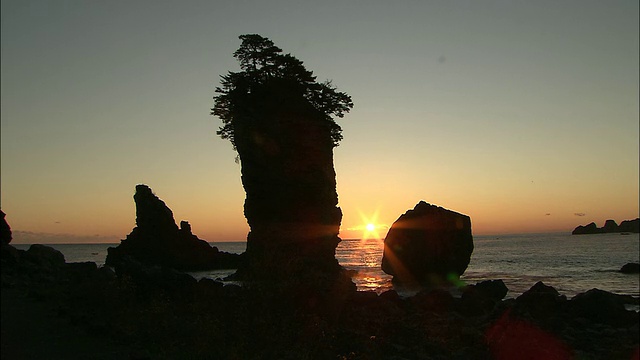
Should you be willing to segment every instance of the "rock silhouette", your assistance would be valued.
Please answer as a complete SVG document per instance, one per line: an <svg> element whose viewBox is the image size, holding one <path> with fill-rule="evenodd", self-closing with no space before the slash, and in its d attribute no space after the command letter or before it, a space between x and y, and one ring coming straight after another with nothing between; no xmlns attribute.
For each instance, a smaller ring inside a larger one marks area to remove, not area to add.
<svg viewBox="0 0 640 360"><path fill-rule="evenodd" d="M388 274L393 275L395 282L408 283L442 283L452 276L458 278L467 268L473 248L473 241L471 229L471 222L470 217L421 201L413 209L409 210L398 218L391 227L384 241L384 252L382 262L382 270Z"/></svg>
<svg viewBox="0 0 640 360"><path fill-rule="evenodd" d="M624 265L623 265L619 271L620 273L629 274L636 274L640 273L640 264L638 263L628 263Z"/></svg>
<svg viewBox="0 0 640 360"><path fill-rule="evenodd" d="M500 279L467 286L460 299L444 289L429 289L407 298L400 297L393 289L378 295L374 292L351 292L347 298L333 297L297 303L276 294L247 286L227 285L205 278L197 281L188 275L167 268L139 267L139 272L120 276L107 267L97 267L95 263L65 263L64 258L53 249L41 246L24 252L6 244L16 252L16 263L2 261L1 276L3 303L2 325L8 329L7 333L58 341L58 337L35 330L53 322L59 332L70 326L85 330L92 338L103 340L110 345L101 358L160 359L252 359L257 358L300 359L519 359L525 354L531 358L550 359L586 358L591 359L633 359L638 347L638 313L624 306L638 304L638 299L595 289L577 295L570 300L555 289L540 282L517 298L502 299L508 290ZM43 318L34 318L28 309L18 317L6 315L36 301L49 311ZM53 358L47 351L52 349L50 341L38 341L42 355L32 358ZM7 337L3 334L3 358L24 358L24 356L4 356ZM82 346L87 337L80 337L72 346ZM116 344L121 349L117 354L110 349ZM89 355L94 347L85 346Z"/></svg>
<svg viewBox="0 0 640 360"><path fill-rule="evenodd" d="M11 242L12 238L12 234L11 229L5 218L6 214L2 211L0 209L0 243L3 245L9 244Z"/></svg>
<svg viewBox="0 0 640 360"><path fill-rule="evenodd" d="M335 272L340 269L335 256L335 249L340 240L338 235L342 214L338 204L330 133L316 122L313 112L289 112L286 116L264 113L265 121L275 124L267 129L251 129L256 135L245 139L235 138L242 165L242 182L246 192L244 212L251 229L247 239L247 266L256 270L259 275L267 268L272 272L281 268L285 277L292 272L307 270L327 272ZM287 263L293 266L289 269L285 269ZM300 267L292 263L299 262Z"/></svg>
<svg viewBox="0 0 640 360"><path fill-rule="evenodd" d="M622 232L635 233L640 233L640 218L637 218L633 220L626 220L621 222L618 228L618 231Z"/></svg>
<svg viewBox="0 0 640 360"><path fill-rule="evenodd" d="M633 220L626 220L622 222L618 225L615 221L610 219L606 220L605 224L602 228L598 228L594 222L588 224L584 226L581 225L575 228L572 232L573 235L592 234L615 233L636 233L640 232L640 218L637 218Z"/></svg>
<svg viewBox="0 0 640 360"><path fill-rule="evenodd" d="M306 69L299 60L289 54L284 55L270 40L259 35L241 35L242 45L233 55L239 60L242 71L222 76L222 88L218 88L212 113L220 117L224 124L217 133L223 138L230 140L237 152L241 167L242 183L246 193L244 213L250 227L247 239L246 261L236 274L236 278L274 280L293 279L317 282L341 273L341 268L335 258L335 249L340 240L338 234L342 216L338 203L333 156L333 149L342 138L341 129L331 116L342 117L353 105L348 95L337 91L327 82L318 84L312 72Z"/></svg>
<svg viewBox="0 0 640 360"><path fill-rule="evenodd" d="M128 236L116 247L108 247L108 253L105 263L116 267L122 266L130 258L145 265L156 265L168 267L180 270L202 270L224 268L237 268L240 261L240 255L221 252L191 233L191 228L188 222L182 221L179 229L176 224L171 210L152 191L148 185L136 185L134 199L136 206L136 226Z"/></svg>
<svg viewBox="0 0 640 360"><path fill-rule="evenodd" d="M600 230L594 222L592 222L584 226L581 225L575 228L572 232L573 235L590 234L594 234L601 233Z"/></svg>

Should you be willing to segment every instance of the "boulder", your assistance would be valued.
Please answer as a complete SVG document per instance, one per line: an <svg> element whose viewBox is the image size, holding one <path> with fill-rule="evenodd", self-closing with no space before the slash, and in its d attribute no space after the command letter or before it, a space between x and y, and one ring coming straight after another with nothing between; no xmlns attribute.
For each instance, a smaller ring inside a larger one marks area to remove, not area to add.
<svg viewBox="0 0 640 360"><path fill-rule="evenodd" d="M488 280L476 284L467 286L463 290L461 300L460 312L471 315L478 315L487 313L493 310L496 305L506 296L508 289L502 280Z"/></svg>
<svg viewBox="0 0 640 360"><path fill-rule="evenodd" d="M620 273L629 274L636 274L640 273L640 264L638 263L628 263L624 265L623 265L619 271Z"/></svg>
<svg viewBox="0 0 640 360"><path fill-rule="evenodd" d="M623 296L594 288L584 293L578 294L569 301L571 313L576 317L581 317L594 322L618 327L630 326L637 323L638 319L638 314L634 311L624 309L626 300Z"/></svg>
<svg viewBox="0 0 640 360"><path fill-rule="evenodd" d="M27 251L16 249L8 243L2 246L2 280L3 286L7 285L12 286L19 283L29 283L34 279L38 279L38 281L49 282L53 281L59 277L66 265L64 255L59 251L49 246L38 244L31 245Z"/></svg>
<svg viewBox="0 0 640 360"><path fill-rule="evenodd" d="M6 245L10 243L12 239L12 236L11 229L5 218L6 214L2 211L0 209L0 244L2 245Z"/></svg>
<svg viewBox="0 0 640 360"><path fill-rule="evenodd" d="M421 310L436 313L447 313L454 307L455 299L449 291L442 289L430 289L428 290L424 290L409 298L408 301Z"/></svg>
<svg viewBox="0 0 640 360"><path fill-rule="evenodd" d="M57 270L65 265L65 259L63 254L59 251L49 246L38 244L32 244L26 252L24 256L25 260L26 260L37 265L37 266L46 270Z"/></svg>
<svg viewBox="0 0 640 360"><path fill-rule="evenodd" d="M415 207L399 217L391 227L384 241L384 250L382 262L382 270L386 273L394 276L394 281L401 283L440 283L452 278L457 278L464 273L470 261L470 257L473 250L473 241L471 229L471 221L468 216L420 201Z"/></svg>
<svg viewBox="0 0 640 360"><path fill-rule="evenodd" d="M462 299L469 298L481 298L497 302L501 301L506 295L508 291L508 289L502 280L489 280L483 281L474 285L470 285L465 287L462 292Z"/></svg>
<svg viewBox="0 0 640 360"><path fill-rule="evenodd" d="M241 255L220 252L205 241L192 234L191 227L188 222L182 221L179 229L175 222L172 212L166 204L156 196L147 185L137 185L134 199L136 206L136 226L128 236L116 247L109 248L105 264L118 267L124 260L128 256L147 266L156 265L168 267L180 270L203 270L225 268L237 268L241 259Z"/></svg>
<svg viewBox="0 0 640 360"><path fill-rule="evenodd" d="M565 295L561 295L556 289L551 286L547 286L543 282L539 281L527 291L516 298L516 303L514 309L519 315L527 315L537 319L544 319L556 317L557 314L563 310L567 302L567 299Z"/></svg>

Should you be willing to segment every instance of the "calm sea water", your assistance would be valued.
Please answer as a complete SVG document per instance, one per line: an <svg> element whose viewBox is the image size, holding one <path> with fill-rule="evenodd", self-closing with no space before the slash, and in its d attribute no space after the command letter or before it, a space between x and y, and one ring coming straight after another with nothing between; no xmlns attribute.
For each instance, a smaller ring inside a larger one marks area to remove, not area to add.
<svg viewBox="0 0 640 360"><path fill-rule="evenodd" d="M639 262L640 246L640 235L605 234L573 236L569 234L521 234L523 235L474 236L475 247L468 269L462 277L463 281L470 284L489 279L503 279L510 291L507 297L515 297L527 290L538 281L553 286L560 292L570 297L593 288L597 288L617 293L640 296L640 279L637 274L631 275L617 273L621 266L629 262ZM380 267L383 249L383 240L367 239L369 240L342 240L336 251L336 256L341 265L356 272L353 279L359 290L372 290L379 293L393 288L390 276L381 271ZM107 248L116 244L55 244L50 245L63 253L67 262L93 261L103 266L107 252ZM239 254L245 250L246 242L217 242L211 244L223 251ZM233 273L233 269L192 273L194 277L221 278ZM29 245L14 245L18 248L27 249Z"/></svg>

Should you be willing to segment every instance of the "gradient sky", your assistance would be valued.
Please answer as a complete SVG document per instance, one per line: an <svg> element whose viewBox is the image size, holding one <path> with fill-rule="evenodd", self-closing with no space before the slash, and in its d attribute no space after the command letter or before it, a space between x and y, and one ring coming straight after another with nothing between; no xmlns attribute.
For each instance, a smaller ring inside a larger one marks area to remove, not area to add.
<svg viewBox="0 0 640 360"><path fill-rule="evenodd" d="M239 68L231 54L240 46L239 34L259 33L301 60L322 80L331 78L338 89L351 95L356 107L340 121L345 139L335 151L339 200L343 213L342 238L360 238L365 222L376 222L380 232L421 199L471 216L474 234L563 231L594 221L600 226L609 218L619 221L639 217L638 1L305 1L45 1L1 0L1 205L14 232L15 242L118 242L135 226L134 186L145 182L173 210L176 221L189 220L196 235L209 241L244 240L249 229L243 216L244 193L231 144L215 136L220 120L208 114L220 75Z"/></svg>

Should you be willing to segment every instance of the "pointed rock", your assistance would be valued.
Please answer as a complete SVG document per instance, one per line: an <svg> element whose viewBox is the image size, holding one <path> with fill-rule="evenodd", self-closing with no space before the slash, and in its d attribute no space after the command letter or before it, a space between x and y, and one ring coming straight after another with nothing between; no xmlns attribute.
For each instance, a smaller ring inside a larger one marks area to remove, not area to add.
<svg viewBox="0 0 640 360"><path fill-rule="evenodd" d="M118 267L124 261L129 257L142 264L165 266L180 270L202 270L222 268L237 268L240 261L240 255L221 252L191 233L191 227L188 222L182 221L179 229L175 222L172 212L163 201L158 198L147 185L137 185L134 199L136 206L136 226L128 236L117 247L108 249L106 264Z"/></svg>

